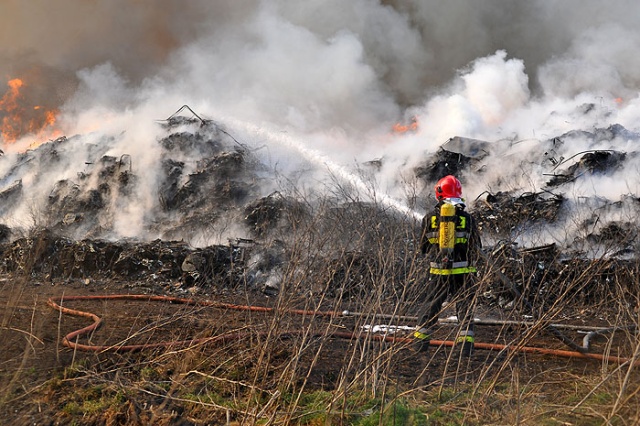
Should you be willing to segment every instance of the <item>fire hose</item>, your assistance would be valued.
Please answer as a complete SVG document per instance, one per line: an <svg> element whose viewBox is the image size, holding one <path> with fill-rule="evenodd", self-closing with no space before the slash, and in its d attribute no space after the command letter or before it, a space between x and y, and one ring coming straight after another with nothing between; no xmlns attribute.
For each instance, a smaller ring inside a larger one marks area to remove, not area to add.
<svg viewBox="0 0 640 426"><path fill-rule="evenodd" d="M160 302L226 309L268 313L273 312L279 312L314 317L337 317L354 315L348 311L325 311L290 309L280 309L260 306L235 304L207 301L197 301L193 299L152 295L118 294L117 295L63 296L56 298L49 298L47 303L62 314L92 319L92 324L66 334L61 341L63 345L75 350L89 352L130 352L161 348L176 348L207 344L220 344L237 340L248 335L248 331L233 332L212 337L141 344L134 344L96 345L79 343L78 338L95 332L102 324L102 319L96 314L63 306L64 302L106 300ZM583 351L573 351L518 345L508 345L492 343L482 343L476 342L474 348L495 351L506 351L580 359L585 359L623 364L638 365L640 361L625 357L590 353ZM351 332L334 331L313 333L313 337L327 337L354 340L362 339L366 337L374 341L387 342L409 345L414 339L385 334L378 335L362 332ZM430 344L434 346L444 346L451 347L455 345L455 341L443 340L431 340ZM303 334L302 331L282 333L283 337Z"/></svg>

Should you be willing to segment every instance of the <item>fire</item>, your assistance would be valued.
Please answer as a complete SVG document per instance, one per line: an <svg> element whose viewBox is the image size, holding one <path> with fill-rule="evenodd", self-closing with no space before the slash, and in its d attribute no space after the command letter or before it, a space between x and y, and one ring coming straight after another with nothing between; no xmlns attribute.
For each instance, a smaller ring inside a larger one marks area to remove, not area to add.
<svg viewBox="0 0 640 426"><path fill-rule="evenodd" d="M16 78L11 80L7 83L11 91L10 93L14 95L14 96L18 94L18 90L24 85L23 81L20 79Z"/></svg>
<svg viewBox="0 0 640 426"><path fill-rule="evenodd" d="M413 132L417 131L418 127L418 121L417 117L413 116L411 121L409 125L405 125L398 123L394 124L392 128L393 132L396 133L400 133L400 134L408 132Z"/></svg>
<svg viewBox="0 0 640 426"><path fill-rule="evenodd" d="M7 82L9 89L0 100L0 112L4 112L1 123L0 130L0 134L5 141L14 141L18 133L16 123L19 117L17 100L19 97L19 92L24 83L19 79L12 79Z"/></svg>
<svg viewBox="0 0 640 426"><path fill-rule="evenodd" d="M0 100L0 138L6 143L12 143L21 137L28 135L34 135L34 137L41 139L49 137L56 137L60 135L60 131L55 128L56 119L58 111L54 109L47 109L40 105L29 106L28 101L23 92L29 87L21 78L14 78L7 82L8 89Z"/></svg>

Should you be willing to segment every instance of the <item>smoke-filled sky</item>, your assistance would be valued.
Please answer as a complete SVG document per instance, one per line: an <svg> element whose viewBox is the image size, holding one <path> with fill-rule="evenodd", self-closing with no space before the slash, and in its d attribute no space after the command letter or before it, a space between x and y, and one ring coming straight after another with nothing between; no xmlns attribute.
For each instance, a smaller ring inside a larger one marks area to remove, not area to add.
<svg viewBox="0 0 640 426"><path fill-rule="evenodd" d="M545 148L536 143L572 130L589 130L617 123L632 131L638 130L640 71L640 9L635 1L564 0L560 2L492 0L322 0L237 0L231 1L179 0L2 0L0 8L0 79L23 78L40 104L60 109L58 123L68 135L95 132L125 134L122 145L154 160L148 145L156 140L153 120L165 118L184 104L251 137L253 126L265 130L267 135L285 132L299 144L339 164L383 158L380 180L384 190L394 195L403 193L394 184L404 179L401 174L454 135L491 141L529 141L487 160L488 171L476 178L465 175L467 197L473 197L488 189L539 189L543 182L541 164L522 174L515 170L522 158L535 159ZM569 189L576 195L605 192L613 201L624 194L640 192L637 169L632 165L622 179L592 180ZM611 148L611 141L596 147L591 141L577 140L562 153L566 157L584 149ZM394 123L409 123L413 116L418 120L418 131L395 135L390 130ZM2 145L5 152L22 149L33 142L26 140L12 146ZM615 141L619 149L632 150L629 140ZM261 133L255 143L278 143ZM584 104L596 105L585 114Z"/></svg>
<svg viewBox="0 0 640 426"><path fill-rule="evenodd" d="M519 90L507 84L526 85L532 95L573 97L584 91L619 97L634 97L638 79L635 52L640 39L637 27L640 10L633 1L602 2L585 0L512 2L503 0L441 1L278 1L241 0L232 2L196 0L187 3L173 0L31 1L4 0L0 5L0 73L8 79L40 70L41 83L61 103L78 81L108 65L129 93L162 89L168 92L180 92L186 101L230 105L302 128L325 130L331 126L361 130L361 126L385 125L400 116L408 107L422 107L432 97L447 90L447 86L476 60L505 50L504 65L524 75L515 76L529 81L496 81L498 76L485 75L498 87L481 87L477 90ZM113 103L129 106L144 99L113 94ZM514 105L490 105L496 115Z"/></svg>

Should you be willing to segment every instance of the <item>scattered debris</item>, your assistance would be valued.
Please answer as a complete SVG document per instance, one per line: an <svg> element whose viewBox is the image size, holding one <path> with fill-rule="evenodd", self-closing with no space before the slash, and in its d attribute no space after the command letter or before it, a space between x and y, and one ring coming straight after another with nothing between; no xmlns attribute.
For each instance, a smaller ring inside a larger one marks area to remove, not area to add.
<svg viewBox="0 0 640 426"><path fill-rule="evenodd" d="M0 267L6 273L24 272L43 274L46 280L83 279L101 277L113 279L123 278L150 283L165 284L179 282L181 287L190 287L196 285L203 287L236 287L243 281L243 267L246 256L245 249L229 246L212 246L204 248L192 248L183 242L157 240L150 242L87 240L77 241L55 235L47 230L37 234L0 245L3 261ZM2 228L5 233L10 230Z"/></svg>
<svg viewBox="0 0 640 426"><path fill-rule="evenodd" d="M284 197L280 192L274 192L266 197L260 198L249 204L245 208L245 223L256 237L263 237L270 231L279 230L283 227L289 227L294 226L309 217L309 212L305 205L295 200Z"/></svg>
<svg viewBox="0 0 640 426"><path fill-rule="evenodd" d="M564 160L556 165L555 169L561 166L578 155L583 154L579 161L573 164L566 169L552 174L545 174L553 177L547 184L550 187L555 187L573 181L586 174L593 174L597 173L606 174L611 174L620 168L626 157L626 153L609 150L595 150L593 151L583 152Z"/></svg>
<svg viewBox="0 0 640 426"><path fill-rule="evenodd" d="M460 154L471 159L481 159L485 157L489 154L490 147L490 143L485 141L457 136L455 136L447 140L441 147L444 151Z"/></svg>
<svg viewBox="0 0 640 426"><path fill-rule="evenodd" d="M415 176L429 184L436 182L442 177L448 175L460 175L460 172L468 167L473 161L473 159L462 154L448 151L441 148L437 152L433 157L429 159L426 165L417 167L415 170Z"/></svg>
<svg viewBox="0 0 640 426"><path fill-rule="evenodd" d="M553 223L557 218L565 200L563 196L549 192L529 193L514 195L504 192L499 192L495 194L487 193L484 199L478 199L473 204L473 208L479 227L483 233L509 239L512 232L517 229L542 222L547 223Z"/></svg>

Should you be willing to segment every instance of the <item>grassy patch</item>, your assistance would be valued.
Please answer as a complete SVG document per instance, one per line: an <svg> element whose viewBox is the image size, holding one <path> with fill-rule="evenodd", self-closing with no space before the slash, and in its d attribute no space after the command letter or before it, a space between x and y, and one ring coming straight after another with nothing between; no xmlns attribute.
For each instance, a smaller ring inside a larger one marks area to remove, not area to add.
<svg viewBox="0 0 640 426"><path fill-rule="evenodd" d="M97 386L91 388L84 392L79 392L74 395L76 399L68 402L63 406L61 411L66 414L72 416L82 415L83 416L89 416L110 410L118 411L122 403L126 401L125 395L121 392L111 392L105 389L101 386Z"/></svg>

